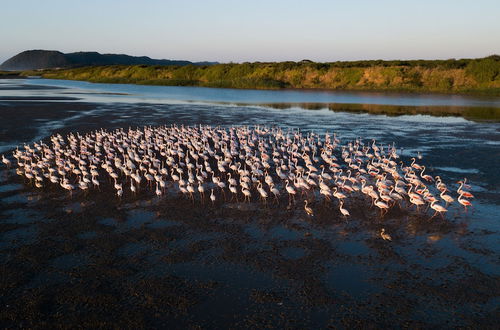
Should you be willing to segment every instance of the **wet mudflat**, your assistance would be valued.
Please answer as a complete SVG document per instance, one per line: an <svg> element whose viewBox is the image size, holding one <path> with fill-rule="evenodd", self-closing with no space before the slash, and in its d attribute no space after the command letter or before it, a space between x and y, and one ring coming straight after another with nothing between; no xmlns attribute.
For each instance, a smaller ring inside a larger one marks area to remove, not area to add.
<svg viewBox="0 0 500 330"><path fill-rule="evenodd" d="M454 203L444 219L418 214L412 209L393 209L383 219L367 200L350 199L346 205L352 214L347 220L342 217L336 203L324 203L319 197L312 202L316 217L308 218L301 202L289 207L286 196L277 204L270 200L267 205L259 203L223 202L220 195L214 206L207 200L202 205L198 196L194 203L174 192L160 198L142 189L136 197L126 191L120 200L109 187L71 195L58 187L34 188L24 179L3 166L0 170L0 323L6 327L69 327L78 324L84 327L110 326L142 328L167 326L200 328L241 327L386 327L391 326L493 328L499 321L500 274L499 243L500 175L497 168L500 155L500 124L474 123L462 119L419 116L394 118L296 109L278 110L265 108L195 104L103 103L56 101L0 101L0 151L4 153L19 144L46 138L55 133L86 132L97 129L170 124L248 125L267 124L318 132L336 132L342 140L360 137L388 143L396 142L405 160L420 152L432 175L440 175L449 186L466 176L473 186L473 208L466 214ZM393 237L392 243L382 240L378 234L384 227Z"/></svg>

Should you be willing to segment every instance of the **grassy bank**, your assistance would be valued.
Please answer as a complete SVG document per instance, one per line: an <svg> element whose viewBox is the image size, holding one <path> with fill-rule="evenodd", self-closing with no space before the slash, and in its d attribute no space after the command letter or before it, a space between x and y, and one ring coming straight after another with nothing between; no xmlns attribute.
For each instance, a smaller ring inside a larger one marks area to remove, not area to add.
<svg viewBox="0 0 500 330"><path fill-rule="evenodd" d="M223 64L207 66L106 66L44 71L40 72L26 72L25 75L40 75L45 78L79 80L102 83L129 83L151 85L200 86L209 87L269 89L297 88L349 90L457 93L469 93L495 95L500 95L500 56L495 55L486 58L453 60L378 61L367 61L316 63L310 61L290 62Z"/></svg>

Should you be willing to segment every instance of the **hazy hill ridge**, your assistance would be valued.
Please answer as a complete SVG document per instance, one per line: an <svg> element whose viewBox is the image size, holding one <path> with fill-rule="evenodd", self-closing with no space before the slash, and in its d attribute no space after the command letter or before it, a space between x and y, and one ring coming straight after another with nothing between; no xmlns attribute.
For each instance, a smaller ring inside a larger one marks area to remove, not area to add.
<svg viewBox="0 0 500 330"><path fill-rule="evenodd" d="M63 53L59 51L47 50L27 50L16 55L7 60L0 66L0 70L32 70L56 68L67 68L87 66L120 65L176 65L180 66L187 65L204 65L215 64L215 62L198 62L194 63L189 61L179 60L153 59L146 56L133 56L122 54L101 54L97 52L87 52Z"/></svg>

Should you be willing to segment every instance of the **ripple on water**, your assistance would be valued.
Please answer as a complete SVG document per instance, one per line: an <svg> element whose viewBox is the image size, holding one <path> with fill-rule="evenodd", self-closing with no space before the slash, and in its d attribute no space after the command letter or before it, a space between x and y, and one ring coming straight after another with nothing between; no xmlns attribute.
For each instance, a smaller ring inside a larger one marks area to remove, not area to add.
<svg viewBox="0 0 500 330"><path fill-rule="evenodd" d="M5 223L16 224L28 224L37 222L42 220L36 213L30 210L26 209L22 209L16 208L18 209L6 211L4 214L5 218L1 220L1 221Z"/></svg>
<svg viewBox="0 0 500 330"><path fill-rule="evenodd" d="M77 237L81 239L92 239L98 237L97 232L93 231L87 231L78 234Z"/></svg>
<svg viewBox="0 0 500 330"><path fill-rule="evenodd" d="M18 193L4 198L2 198L2 202L7 203L26 203L30 201L30 196L24 193Z"/></svg>
<svg viewBox="0 0 500 330"><path fill-rule="evenodd" d="M244 231L254 239L260 239L264 237L265 232L254 223L249 223L244 226Z"/></svg>
<svg viewBox="0 0 500 330"><path fill-rule="evenodd" d="M88 259L84 256L80 254L72 253L73 254L68 254L56 257L57 258L52 259L51 264L52 267L65 270L80 267L86 266L88 263Z"/></svg>
<svg viewBox="0 0 500 330"><path fill-rule="evenodd" d="M132 243L128 243L122 246L118 249L116 253L120 256L126 257L133 256L140 254L140 253L148 251L151 247L150 245L145 243L139 242L134 242Z"/></svg>
<svg viewBox="0 0 500 330"><path fill-rule="evenodd" d="M300 233L294 230L292 230L282 226L274 226L269 232L271 236L271 237L283 240L293 240L297 239L301 237Z"/></svg>
<svg viewBox="0 0 500 330"><path fill-rule="evenodd" d="M355 256L361 255L366 256L370 255L372 251L371 250L368 246L362 242L355 241L351 240L352 241L345 241L341 242L337 245L337 249L342 253Z"/></svg>
<svg viewBox="0 0 500 330"><path fill-rule="evenodd" d="M288 259L299 259L303 257L307 254L305 250L303 248L295 247L287 247L280 250L280 254L284 257Z"/></svg>
<svg viewBox="0 0 500 330"><path fill-rule="evenodd" d="M131 228L139 228L143 225L145 225L154 222L155 216L153 212L142 210L131 210L128 214L127 216L126 225Z"/></svg>
<svg viewBox="0 0 500 330"><path fill-rule="evenodd" d="M9 192L17 190L19 190L23 189L23 185L19 184L3 184L5 185L0 185L0 192Z"/></svg>
<svg viewBox="0 0 500 330"><path fill-rule="evenodd" d="M155 220L151 223L146 226L149 228L158 229L176 226L179 225L178 223L172 220L160 219L162 220Z"/></svg>
<svg viewBox="0 0 500 330"><path fill-rule="evenodd" d="M109 226L115 226L119 223L118 222L116 219L112 218L105 218L103 219L98 221L98 223Z"/></svg>
<svg viewBox="0 0 500 330"><path fill-rule="evenodd" d="M434 167L434 170L439 170L456 173L465 174L478 174L481 172L477 169L471 168L470 169L466 169L454 167Z"/></svg>
<svg viewBox="0 0 500 330"><path fill-rule="evenodd" d="M37 225L33 225L24 227L0 233L0 249L4 250L5 249L16 248L20 246L27 245L31 244L35 242L38 236L39 231Z"/></svg>
<svg viewBox="0 0 500 330"><path fill-rule="evenodd" d="M336 264L338 265L333 265L326 275L327 280L326 281L331 288L337 291L346 292L357 298L365 297L374 292L376 288L373 282L369 281L371 274L366 267L354 264Z"/></svg>

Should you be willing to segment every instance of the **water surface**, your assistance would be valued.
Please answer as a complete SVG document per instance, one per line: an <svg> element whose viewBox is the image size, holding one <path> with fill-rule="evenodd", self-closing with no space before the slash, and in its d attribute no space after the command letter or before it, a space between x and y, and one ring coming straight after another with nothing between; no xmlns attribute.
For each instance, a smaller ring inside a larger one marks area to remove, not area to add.
<svg viewBox="0 0 500 330"><path fill-rule="evenodd" d="M150 86L130 84L107 84L65 80L40 79L17 80L5 80L12 84L17 84L21 83L32 89L30 95L39 96L78 97L86 101L139 102L155 102L160 103L176 101L191 101L237 103L255 104L278 103L330 103L363 104L404 105L411 106L483 106L500 107L500 97L487 97L446 94L424 94L345 91L313 90L262 90L215 88L180 86ZM24 95L22 90L9 90L8 96ZM44 89L43 86L51 86L51 89ZM57 90L64 87L64 91Z"/></svg>
<svg viewBox="0 0 500 330"><path fill-rule="evenodd" d="M336 205L325 206L318 200L312 204L318 216L311 220L303 213L302 204L289 208L284 205L260 205L193 203L174 194L160 199L148 192L134 196L127 194L119 201L110 189L70 195L53 186L39 191L6 167L0 167L0 316L8 328L22 323L30 328L43 323L78 324L90 328L106 325L116 327L238 327L323 328L328 326L345 327L393 327L397 324L422 328L477 327L485 328L497 326L500 291L500 256L498 211L500 207L500 124L475 122L458 117L408 116L390 117L382 115L356 114L321 109L312 111L298 107L275 109L269 107L217 104L212 102L316 101L342 98L347 102L455 103L498 102L465 97L408 95L394 96L354 93L225 90L190 87L162 87L96 84L40 80L0 81L0 153L8 152L18 145L48 138L52 134L166 124L205 125L275 125L319 133L334 132L345 142L359 137L385 144L395 142L405 162L419 153L430 174L439 175L455 190L457 181L467 176L475 196L472 209L466 214L457 204L451 206L445 220L396 209L381 220L377 211L366 205L359 207L354 200L346 204L352 215L347 221L340 216ZM393 242L387 243L378 236L382 226L393 236Z"/></svg>

